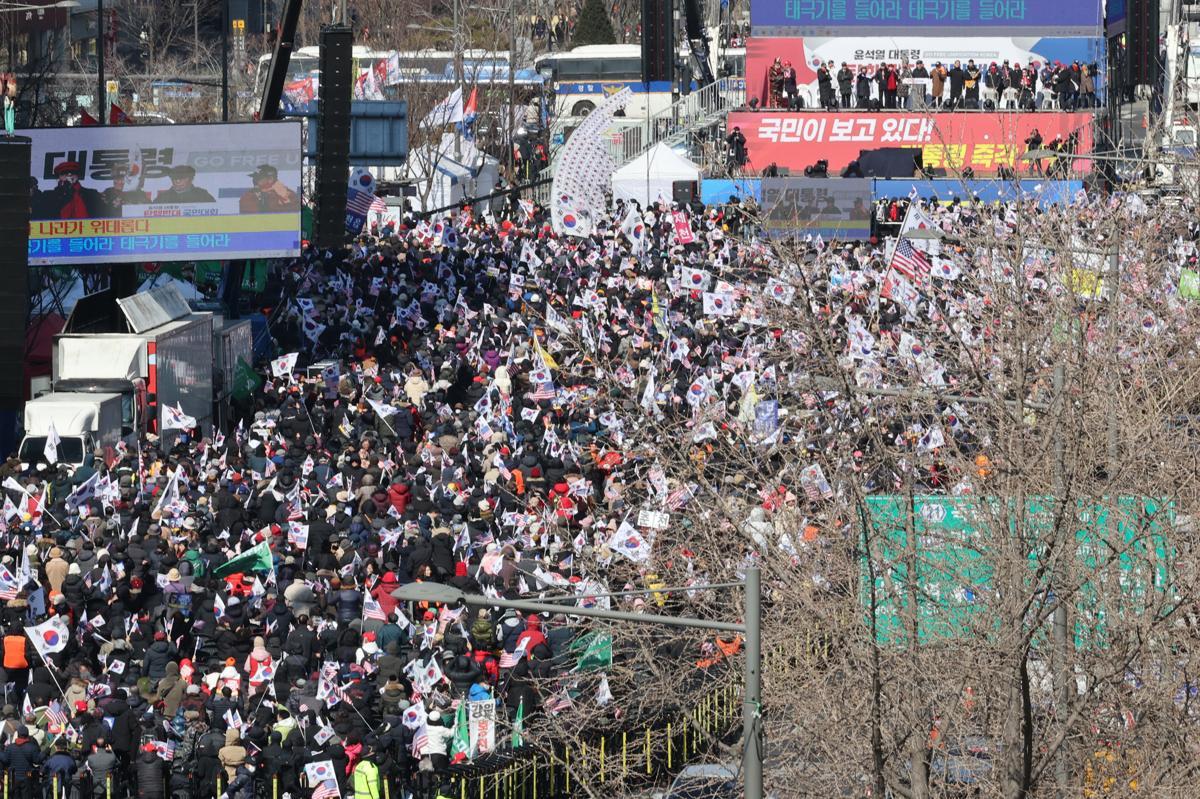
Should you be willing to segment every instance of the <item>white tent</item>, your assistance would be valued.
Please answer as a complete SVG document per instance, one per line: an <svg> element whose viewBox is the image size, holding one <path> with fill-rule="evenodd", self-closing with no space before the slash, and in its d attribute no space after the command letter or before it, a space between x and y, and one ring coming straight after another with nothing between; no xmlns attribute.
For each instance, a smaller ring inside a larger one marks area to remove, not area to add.
<svg viewBox="0 0 1200 799"><path fill-rule="evenodd" d="M698 166L674 151L666 144L661 142L614 173L612 177L613 200L637 200L644 209L651 203L661 200L670 202L673 195L673 183L677 181L700 181L700 170Z"/></svg>

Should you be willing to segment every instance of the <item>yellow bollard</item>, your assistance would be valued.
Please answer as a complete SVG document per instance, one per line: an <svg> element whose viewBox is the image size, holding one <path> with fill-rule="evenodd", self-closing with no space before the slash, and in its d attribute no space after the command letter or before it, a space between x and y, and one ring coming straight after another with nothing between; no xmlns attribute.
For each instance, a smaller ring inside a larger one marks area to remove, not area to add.
<svg viewBox="0 0 1200 799"><path fill-rule="evenodd" d="M606 737L602 736L600 744L600 781L604 783L605 777L605 767L606 745Z"/></svg>
<svg viewBox="0 0 1200 799"><path fill-rule="evenodd" d="M53 778L53 793L54 799L60 799L61 794L59 788L59 778L57 774Z"/></svg>
<svg viewBox="0 0 1200 799"><path fill-rule="evenodd" d="M537 761L536 753L532 760L532 772L533 782L532 799L537 799L538 793L538 784Z"/></svg>
<svg viewBox="0 0 1200 799"><path fill-rule="evenodd" d="M106 795L107 799L112 799L112 778L111 774L106 775ZM219 786L219 779L218 781L218 788Z"/></svg>
<svg viewBox="0 0 1200 799"><path fill-rule="evenodd" d="M381 780L383 791L383 799L390 799L390 786L388 780L386 776L381 776Z"/></svg>
<svg viewBox="0 0 1200 799"><path fill-rule="evenodd" d="M272 795L273 799L279 799L279 792L278 777L276 776L272 778Z"/></svg>
<svg viewBox="0 0 1200 799"><path fill-rule="evenodd" d="M565 782L566 791L569 795L571 789L570 780L571 782L570 759L570 748L568 747L564 753L564 760Z"/></svg>
<svg viewBox="0 0 1200 799"><path fill-rule="evenodd" d="M628 774L627 761L628 752L627 745L627 731L622 731L622 779L626 778Z"/></svg>
<svg viewBox="0 0 1200 799"><path fill-rule="evenodd" d="M467 784L465 779L460 779L460 799L467 799Z"/></svg>
<svg viewBox="0 0 1200 799"><path fill-rule="evenodd" d="M479 792L479 799L485 799L485 793L486 777L482 775L478 778Z"/></svg>
<svg viewBox="0 0 1200 799"><path fill-rule="evenodd" d="M672 726L669 722L666 729L667 739L667 768L671 769L673 765L672 760L673 749L672 730Z"/></svg>
<svg viewBox="0 0 1200 799"><path fill-rule="evenodd" d="M646 763L646 774L651 776L652 772L651 747L651 732L648 726L645 730L645 738L644 751Z"/></svg>

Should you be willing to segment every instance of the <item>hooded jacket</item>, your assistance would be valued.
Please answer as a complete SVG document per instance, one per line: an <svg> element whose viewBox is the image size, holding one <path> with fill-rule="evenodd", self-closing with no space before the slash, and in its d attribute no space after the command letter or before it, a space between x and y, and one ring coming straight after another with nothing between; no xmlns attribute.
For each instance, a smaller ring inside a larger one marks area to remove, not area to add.
<svg viewBox="0 0 1200 799"><path fill-rule="evenodd" d="M228 729L225 734L225 746L218 751L218 759L225 770L228 780L232 781L235 777L238 767L246 763L247 751L240 743L240 733L234 729Z"/></svg>
<svg viewBox="0 0 1200 799"><path fill-rule="evenodd" d="M142 675L155 680L160 680L167 675L167 666L177 654L171 644L164 640L156 640L148 648L143 658Z"/></svg>

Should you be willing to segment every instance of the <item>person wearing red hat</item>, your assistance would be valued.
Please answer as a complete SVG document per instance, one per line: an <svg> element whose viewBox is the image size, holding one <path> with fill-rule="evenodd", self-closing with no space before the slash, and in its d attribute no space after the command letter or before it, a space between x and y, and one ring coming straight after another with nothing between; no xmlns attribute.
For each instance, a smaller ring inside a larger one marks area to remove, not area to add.
<svg viewBox="0 0 1200 799"><path fill-rule="evenodd" d="M392 592L399 589L401 585L394 571L389 571L384 573L382 577L370 591L371 595L379 604L385 615L390 617L399 603L397 599L392 596Z"/></svg>
<svg viewBox="0 0 1200 799"><path fill-rule="evenodd" d="M155 743L147 743L142 746L134 765L135 771L138 799L163 799L166 794L166 762L159 756Z"/></svg>
<svg viewBox="0 0 1200 799"><path fill-rule="evenodd" d="M53 173L58 182L51 190L39 194L30 217L34 219L86 219L101 218L107 215L106 205L100 192L95 189L84 187L81 182L84 173L80 163L73 161L63 161L54 166Z"/></svg>

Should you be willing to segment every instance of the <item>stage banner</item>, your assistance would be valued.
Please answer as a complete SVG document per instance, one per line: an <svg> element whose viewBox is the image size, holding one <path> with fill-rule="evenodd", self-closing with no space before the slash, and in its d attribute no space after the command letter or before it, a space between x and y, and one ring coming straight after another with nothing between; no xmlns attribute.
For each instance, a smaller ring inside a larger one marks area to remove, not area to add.
<svg viewBox="0 0 1200 799"><path fill-rule="evenodd" d="M831 36L886 35L904 30L923 29L940 36L999 35L1030 36L1102 36L1103 8L1102 0L1059 0L1053 3L1042 0L753 0L750 11L752 34L756 36L787 36L818 35Z"/></svg>
<svg viewBox="0 0 1200 799"><path fill-rule="evenodd" d="M18 131L32 140L29 263L33 266L127 262L156 262L296 256L301 252L301 122L286 121L269 123L51 128Z"/></svg>
<svg viewBox="0 0 1200 799"><path fill-rule="evenodd" d="M969 166L976 175L995 174L1002 168L1024 173L1036 169L1036 165L1021 159L1035 130L1040 134L1043 149L1059 139L1070 153L1085 154L1092 152L1092 112L1015 112L923 113L731 112L728 119L728 129L740 128L748 143L748 169L758 174L771 163L797 174L820 159L828 160L829 175L838 173L858 157L862 150L902 147L920 149L925 168L945 168L950 176ZM1091 167L1086 159L1072 159L1072 172L1085 173ZM1041 166L1045 170L1050 162L1043 158Z"/></svg>

